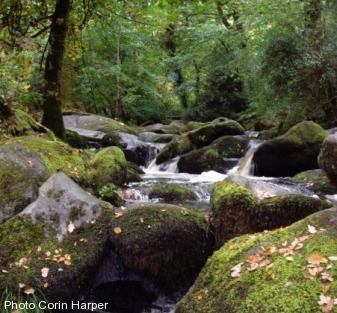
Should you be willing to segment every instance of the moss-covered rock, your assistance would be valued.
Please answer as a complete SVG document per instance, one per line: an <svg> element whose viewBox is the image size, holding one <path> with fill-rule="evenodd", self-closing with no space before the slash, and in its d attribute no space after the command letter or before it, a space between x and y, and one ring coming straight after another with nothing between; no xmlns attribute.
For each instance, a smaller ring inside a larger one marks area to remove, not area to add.
<svg viewBox="0 0 337 313"><path fill-rule="evenodd" d="M286 228L270 232L243 236L231 240L211 257L187 295L178 304L176 313L274 313L278 312L287 313L317 313L323 311L323 305L319 304L320 298L323 294L330 299L337 298L337 269L328 258L336 255L337 245L336 209L331 209L314 214L301 221ZM322 272L315 275L309 273L308 264L308 257L316 254L316 260L320 260L316 266L311 264L313 268L322 267ZM321 278L324 271L334 279L330 283ZM316 227L317 233L311 234L308 230L308 225ZM337 312L337 306L333 304L330 312Z"/></svg>
<svg viewBox="0 0 337 313"><path fill-rule="evenodd" d="M79 135L77 132L70 130L66 130L65 133L65 141L72 147L80 149L84 149L88 147L89 145L88 139L83 136Z"/></svg>
<svg viewBox="0 0 337 313"><path fill-rule="evenodd" d="M180 172L185 172L195 174L199 174L205 171L213 170L224 173L237 164L237 159L243 156L248 146L248 138L243 136L225 136L216 140L211 144L200 149L194 150L184 155L179 159L178 166Z"/></svg>
<svg viewBox="0 0 337 313"><path fill-rule="evenodd" d="M140 171L135 165L131 163L126 161L123 151L117 147L108 147L98 152L89 163L89 173L91 185L97 190L110 183L117 185L122 185L128 182L135 181L141 181L140 174L139 176Z"/></svg>
<svg viewBox="0 0 337 313"><path fill-rule="evenodd" d="M326 136L326 132L322 127L315 123L310 121L304 121L294 126L283 135L281 136L265 142L260 146L258 148L254 155L253 160L255 167L255 175L260 176L271 176L275 177L286 176L292 176L303 171L318 168L317 157L319 153L321 145Z"/></svg>
<svg viewBox="0 0 337 313"><path fill-rule="evenodd" d="M128 269L158 284L159 288L166 290L171 290L177 287L185 286L192 282L210 254L212 241L208 231L208 226L202 213L197 211L175 206L165 205L145 205L128 210L121 217L116 218L113 222L113 230L111 236L111 243L116 250L124 264Z"/></svg>
<svg viewBox="0 0 337 313"><path fill-rule="evenodd" d="M313 191L318 193L329 194L336 194L337 192L337 187L330 179L323 170L318 169L316 170L311 170L300 173L293 177L293 181L301 183L305 183L308 188Z"/></svg>
<svg viewBox="0 0 337 313"><path fill-rule="evenodd" d="M337 182L337 157L336 159L337 151L337 134L333 134L328 136L325 140L323 144L318 158L319 164L321 169L323 169L332 181Z"/></svg>
<svg viewBox="0 0 337 313"><path fill-rule="evenodd" d="M187 153L194 149L198 149L208 145L218 138L223 136L230 135L240 135L244 133L244 129L240 124L235 121L231 120L226 120L228 121L217 123L209 123L197 129L190 131L179 136L174 137L172 141L166 145L162 151L158 154L156 162L158 165L166 161L179 155Z"/></svg>
<svg viewBox="0 0 337 313"><path fill-rule="evenodd" d="M197 198L196 194L193 191L182 185L174 183L157 183L152 186L148 196L151 198L156 198L161 199L167 202L175 202L192 200L196 200Z"/></svg>
<svg viewBox="0 0 337 313"><path fill-rule="evenodd" d="M331 207L330 202L307 196L297 195L276 196L258 201L249 190L235 183L220 182L214 185L211 197L212 211L212 218L217 245L220 246L227 240L242 234L252 233L287 226L315 212Z"/></svg>
<svg viewBox="0 0 337 313"><path fill-rule="evenodd" d="M255 200L253 194L247 189L235 183L219 182L214 185L211 196L212 214L212 220L217 247L220 247L226 241L238 235L252 232L251 231L249 211L255 204Z"/></svg>

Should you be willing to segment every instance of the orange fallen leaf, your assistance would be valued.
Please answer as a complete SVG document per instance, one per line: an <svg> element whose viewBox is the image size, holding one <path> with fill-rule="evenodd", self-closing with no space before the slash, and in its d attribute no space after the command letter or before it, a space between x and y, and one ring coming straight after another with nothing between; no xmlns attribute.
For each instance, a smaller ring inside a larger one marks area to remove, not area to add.
<svg viewBox="0 0 337 313"><path fill-rule="evenodd" d="M113 230L116 235L118 235L122 233L122 231L121 227L115 227Z"/></svg>
<svg viewBox="0 0 337 313"><path fill-rule="evenodd" d="M307 262L310 264L320 265L322 263L327 263L327 259L325 257L318 253L314 254L313 254L307 257Z"/></svg>
<svg viewBox="0 0 337 313"><path fill-rule="evenodd" d="M115 218L119 218L123 216L124 215L123 212L116 212L115 214Z"/></svg>

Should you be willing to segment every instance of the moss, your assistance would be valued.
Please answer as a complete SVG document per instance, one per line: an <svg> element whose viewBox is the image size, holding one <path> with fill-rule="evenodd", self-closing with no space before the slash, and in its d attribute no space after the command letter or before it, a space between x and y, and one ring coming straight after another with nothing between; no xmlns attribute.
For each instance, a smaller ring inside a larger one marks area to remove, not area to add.
<svg viewBox="0 0 337 313"><path fill-rule="evenodd" d="M102 256L107 238L107 233L113 213L111 210L104 210L101 216L96 222L78 228L72 233L67 236L62 243L58 242L53 229L48 227L42 220L38 220L33 224L28 218L20 217L15 217L0 225L0 268L5 271L0 272L0 293L7 289L9 291L14 294L19 292L19 283L23 283L31 286L37 291L41 291L49 300L68 301L77 296L85 284L86 280L90 277L90 273L99 263ZM59 258L68 254L71 256L71 265L68 266ZM49 273L46 279L42 278L41 269L45 267L49 268ZM26 266L21 266L17 263L21 258L26 258L27 262ZM48 282L48 288L43 287L46 282ZM62 271L58 271L61 267Z"/></svg>
<svg viewBox="0 0 337 313"><path fill-rule="evenodd" d="M65 133L65 140L71 147L81 149L86 148L88 145L88 140L78 134L77 132L69 130L66 130Z"/></svg>
<svg viewBox="0 0 337 313"><path fill-rule="evenodd" d="M180 135L182 136L177 136L172 139L161 151L158 155L156 161L157 164L160 164L179 155L186 153L192 150L192 147L190 142L187 136L185 135Z"/></svg>
<svg viewBox="0 0 337 313"><path fill-rule="evenodd" d="M333 194L337 193L337 188L329 178L324 171L317 169L319 170L311 170L300 173L293 177L294 182L305 183L308 187L308 188L314 191L315 192L326 194Z"/></svg>
<svg viewBox="0 0 337 313"><path fill-rule="evenodd" d="M194 192L187 188L181 185L173 183L169 184L165 183L158 183L153 185L149 194L150 199L151 198L159 198L169 202L175 202L191 200L196 200L197 198L196 194Z"/></svg>
<svg viewBox="0 0 337 313"><path fill-rule="evenodd" d="M122 232L119 234L112 233L111 238L111 242L120 256L124 264L131 270L158 283L160 288L168 290L192 281L205 262L210 252L211 246L211 241L208 235L208 227L201 212L180 207L165 205L145 205L126 211L121 218L116 218L113 223L113 227L120 227Z"/></svg>
<svg viewBox="0 0 337 313"><path fill-rule="evenodd" d="M8 150L15 153L15 148L13 151L10 144L16 143L26 147L30 151L37 154L41 159L51 175L59 171L63 171L64 173L78 182L82 182L86 181L86 168L85 163L81 156L80 151L72 148L66 144L56 139L46 135L29 135L10 139L3 142L4 145L8 145Z"/></svg>
<svg viewBox="0 0 337 313"><path fill-rule="evenodd" d="M311 280L307 270L307 257L312 254L319 253L326 257L336 255L337 248L336 227L330 220L337 213L332 210L317 213L287 228L255 235L248 235L236 238L230 241L212 256L189 292L178 305L177 313L279 313L313 313L322 312L322 308L318 303L319 297L322 293L324 284L320 281L319 275ZM289 245L296 238L309 235L309 239L303 243L303 248L296 251L292 261L288 261L281 253L274 253L270 258L273 266L269 268L264 267L251 272L243 269L239 278L231 277L232 268L242 262L245 269L247 257L262 251L261 247L267 248L271 247L282 248L285 243ZM331 283L331 288L327 295L333 298L337 298L337 268L334 266L328 271L335 280ZM308 225L312 225L319 229L323 227L326 231L310 235L307 228ZM330 312L337 312L336 308Z"/></svg>
<svg viewBox="0 0 337 313"><path fill-rule="evenodd" d="M319 125L311 121L305 121L298 124L297 124L287 131L283 136L286 139L295 143L299 145L307 144L311 144L322 143L327 135L327 132Z"/></svg>
<svg viewBox="0 0 337 313"><path fill-rule="evenodd" d="M117 185L122 185L130 181L140 180L139 174L135 170L135 166L126 161L123 151L117 147L109 147L104 149L103 149L96 154L90 162L90 170L89 172L91 184L93 186L98 190L104 186L110 183Z"/></svg>

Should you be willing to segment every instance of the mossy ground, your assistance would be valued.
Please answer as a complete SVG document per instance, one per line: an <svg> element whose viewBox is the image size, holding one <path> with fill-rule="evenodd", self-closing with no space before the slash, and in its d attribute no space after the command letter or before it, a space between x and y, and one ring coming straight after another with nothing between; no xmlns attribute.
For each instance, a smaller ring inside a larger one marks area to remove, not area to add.
<svg viewBox="0 0 337 313"><path fill-rule="evenodd" d="M0 225L0 292L9 291L13 294L23 293L18 284L22 284L33 287L37 293L45 295L51 299L58 300L69 300L69 297L76 296L90 275L90 269L98 264L103 254L107 237L107 233L113 213L113 210L105 209L102 214L97 220L79 228L65 238L63 242L58 242L53 229L48 227L42 219L33 224L28 218L20 217L13 218ZM41 274L41 268L49 268L48 278L43 278ZM60 259L66 255L70 256L71 264L67 265Z"/></svg>
<svg viewBox="0 0 337 313"><path fill-rule="evenodd" d="M113 227L119 227L121 232L116 234L112 231L111 242L127 267L133 271L150 279L159 284L160 288L168 290L193 280L203 265L211 251L211 237L208 233L208 226L202 213L198 211L169 205L144 205L125 212L122 217L116 218L113 223Z"/></svg>
<svg viewBox="0 0 337 313"><path fill-rule="evenodd" d="M239 237L230 241L211 257L190 291L178 305L177 313L304 313L315 313L322 312L322 308L318 303L319 297L323 292L324 285L318 276L313 278L308 274L307 264L307 257L315 253L319 253L325 257L335 256L337 249L336 225L330 221L336 216L336 210L327 210L315 214L289 227L271 232ZM296 251L292 261L287 260L285 256L276 253L271 256L272 268L260 268L254 271L243 270L239 278L231 278L231 269L241 262L245 264L247 257L261 251L261 247L267 248L273 246L279 248L291 243L296 237L309 235L309 239L303 243L303 248ZM337 266L332 263L332 268L328 271L334 279L330 284L331 288L325 295L337 298ZM325 231L312 234L308 233L308 225L315 226L318 231L322 226ZM337 312L336 308L330 312Z"/></svg>
<svg viewBox="0 0 337 313"><path fill-rule="evenodd" d="M173 183L168 184L166 183L158 183L153 185L149 194L150 199L151 198L159 198L165 200L163 201L175 202L192 200L196 200L197 198L196 194L191 190L181 185Z"/></svg>

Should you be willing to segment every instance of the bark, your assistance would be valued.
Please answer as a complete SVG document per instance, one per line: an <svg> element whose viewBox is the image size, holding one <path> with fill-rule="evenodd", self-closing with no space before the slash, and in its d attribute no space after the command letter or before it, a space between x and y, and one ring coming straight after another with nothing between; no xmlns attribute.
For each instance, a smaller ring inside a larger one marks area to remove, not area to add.
<svg viewBox="0 0 337 313"><path fill-rule="evenodd" d="M62 114L61 81L62 66L65 52L65 46L67 34L69 15L71 8L71 0L57 0L53 16L49 39L49 51L46 59L45 70L44 102L43 105L43 115L42 124L54 132L57 137L64 138L64 127Z"/></svg>

